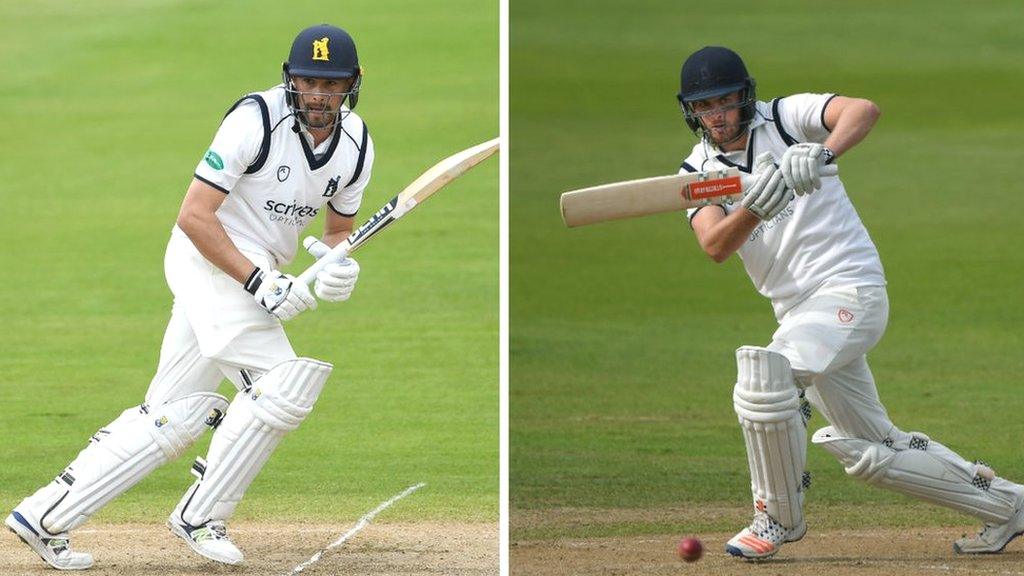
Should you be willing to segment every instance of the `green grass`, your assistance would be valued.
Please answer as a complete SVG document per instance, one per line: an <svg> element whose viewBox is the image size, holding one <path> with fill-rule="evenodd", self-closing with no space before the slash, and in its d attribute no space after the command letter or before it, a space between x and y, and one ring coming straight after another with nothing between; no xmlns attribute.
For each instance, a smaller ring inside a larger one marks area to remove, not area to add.
<svg viewBox="0 0 1024 576"><path fill-rule="evenodd" d="M0 507L5 509L61 471L94 432L126 407L140 403L154 371L171 298L163 278L163 250L184 191L226 108L245 92L275 85L294 34L305 26L326 21L345 26L356 39L367 74L358 108L376 140L377 160L359 219L364 219L436 160L498 134L498 3L448 0L443 5L397 0L359 0L337 5L309 2L118 1L5 3L0 6L0 105L5 135L0 141L0 267L6 279L0 286L3 344L0 348ZM361 251L362 277L352 301L305 314L287 326L298 353L330 361L336 368L311 418L282 443L237 513L242 518L353 519L414 482L427 482L426 489L387 512L389 519L498 519L498 238L497 161L487 162ZM189 461L205 450L206 439L181 459L158 471L99 515L106 520L161 520L190 482ZM294 272L309 264L301 255L289 269Z"/></svg>
<svg viewBox="0 0 1024 576"><path fill-rule="evenodd" d="M728 45L743 55L762 99L806 90L872 98L884 112L870 137L840 161L844 182L882 255L892 307L888 332L870 358L882 398L895 422L906 430L921 430L972 458L982 458L1011 478L1024 479L1024 397L1021 393L1024 261L1018 240L1024 203L1018 171L1024 156L1019 135L1024 125L1017 100L1024 83L1024 47L1018 42L1024 16L1016 3L901 2L895 3L740 2L722 6L662 1L561 3L517 0L511 3L511 315L510 335L511 507L535 511L561 507L658 509L675 505L744 506L749 502L749 481L742 439L730 401L735 372L733 350L743 344L767 344L775 325L770 306L753 289L737 258L718 266L702 254L682 216L666 215L572 230L563 228L556 205L559 192L592 184L674 172L695 142L675 104L679 66L689 53L707 44ZM829 454L812 446L808 466L816 478L809 502L852 523L884 525L948 523L953 516L934 507L909 506L904 497L866 487L847 477ZM585 528L537 529L524 534L542 537L586 534ZM664 530L653 525L604 527L606 534ZM857 515L849 509L890 505L884 513ZM816 414L810 426L825 425Z"/></svg>

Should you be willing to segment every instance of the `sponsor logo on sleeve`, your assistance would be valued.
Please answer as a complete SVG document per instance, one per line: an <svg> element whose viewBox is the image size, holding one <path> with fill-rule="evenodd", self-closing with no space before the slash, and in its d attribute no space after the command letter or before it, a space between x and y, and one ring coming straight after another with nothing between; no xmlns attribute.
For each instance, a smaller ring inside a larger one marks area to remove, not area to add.
<svg viewBox="0 0 1024 576"><path fill-rule="evenodd" d="M330 179L322 196L328 198L332 198L337 191L341 176L339 175L335 177Z"/></svg>
<svg viewBox="0 0 1024 576"><path fill-rule="evenodd" d="M224 166L224 163L221 157L214 151L211 148L206 154L204 158L205 162L211 167L216 170L222 170Z"/></svg>

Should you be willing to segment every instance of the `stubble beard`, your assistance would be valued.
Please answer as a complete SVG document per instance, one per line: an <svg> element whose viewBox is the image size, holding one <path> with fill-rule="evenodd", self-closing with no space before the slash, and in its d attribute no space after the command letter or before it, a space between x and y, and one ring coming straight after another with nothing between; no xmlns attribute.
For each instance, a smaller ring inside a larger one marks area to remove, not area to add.
<svg viewBox="0 0 1024 576"><path fill-rule="evenodd" d="M706 129L705 132L714 145L720 147L733 143L741 137L743 133L743 125L739 124L726 124L721 129L721 131L713 129Z"/></svg>
<svg viewBox="0 0 1024 576"><path fill-rule="evenodd" d="M336 110L331 110L329 102L320 106L311 102L306 102L303 106L305 109L304 115L306 125L311 128L318 129L328 128L333 125L340 111Z"/></svg>

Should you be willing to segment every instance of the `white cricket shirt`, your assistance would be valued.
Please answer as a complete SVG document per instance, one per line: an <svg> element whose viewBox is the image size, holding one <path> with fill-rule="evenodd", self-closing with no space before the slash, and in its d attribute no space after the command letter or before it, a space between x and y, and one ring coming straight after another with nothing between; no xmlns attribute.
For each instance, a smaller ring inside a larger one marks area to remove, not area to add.
<svg viewBox="0 0 1024 576"><path fill-rule="evenodd" d="M228 234L239 249L268 254L280 268L295 257L300 233L324 209L330 209L344 216L353 217L359 209L363 191L369 181L374 157L373 145L362 119L350 111L330 138L313 150L311 136L305 130L293 131L295 121L286 103L284 88L280 85L266 91L252 94L241 99L225 117L208 151L195 170L195 177L228 195L216 214ZM173 234L185 236L176 226Z"/></svg>
<svg viewBox="0 0 1024 576"><path fill-rule="evenodd" d="M771 300L777 318L781 319L793 306L823 287L885 285L885 278L878 252L850 200L840 179L836 177L822 177L822 188L810 195L798 196L774 219L760 223L738 252L756 289ZM769 151L777 163L789 145L798 142L823 143L830 133L823 122L824 109L833 94L798 94L774 100L770 103L757 102L746 151L724 153L703 141L697 144L681 166L679 173L710 170L735 165L748 172L758 154ZM740 203L720 206L728 214L741 207ZM699 209L690 209L687 217L691 219ZM718 210L714 205L701 209Z"/></svg>

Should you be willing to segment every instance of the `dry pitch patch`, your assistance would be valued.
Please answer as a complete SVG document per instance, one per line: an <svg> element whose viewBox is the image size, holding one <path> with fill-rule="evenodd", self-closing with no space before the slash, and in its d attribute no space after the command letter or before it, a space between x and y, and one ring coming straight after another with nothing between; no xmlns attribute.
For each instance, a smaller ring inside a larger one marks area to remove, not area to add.
<svg viewBox="0 0 1024 576"><path fill-rule="evenodd" d="M652 514L634 510L560 510L543 513L513 512L510 558L511 576L547 576L581 574L602 576L623 575L709 575L818 576L833 575L888 576L988 575L997 576L1024 576L1024 539L1014 540L1001 555L962 556L952 553L951 542L962 534L977 531L976 526L881 529L811 529L802 541L785 545L775 558L755 563L730 557L724 550L725 543L735 532L697 533L704 545L704 557L696 563L684 563L675 556L676 545L685 534L531 540L516 538L516 527L545 528L573 525L577 527L620 522ZM658 521L674 511L660 511L643 520Z"/></svg>
<svg viewBox="0 0 1024 576"><path fill-rule="evenodd" d="M224 566L207 561L196 555L161 524L89 524L75 532L74 548L92 553L97 561L93 568L81 573L90 576L119 576L156 573L162 576L207 576L221 574L284 576L319 550L340 537L351 525L328 525L320 523L273 523L241 522L230 526L232 537L246 555L246 565L241 567ZM320 561L301 572L305 576L317 576L343 574L408 576L450 574L473 576L498 574L498 523L372 523L342 545L325 553ZM49 568L13 534L5 529L0 536L0 574L7 576L65 574Z"/></svg>

